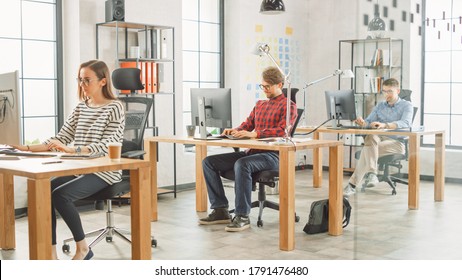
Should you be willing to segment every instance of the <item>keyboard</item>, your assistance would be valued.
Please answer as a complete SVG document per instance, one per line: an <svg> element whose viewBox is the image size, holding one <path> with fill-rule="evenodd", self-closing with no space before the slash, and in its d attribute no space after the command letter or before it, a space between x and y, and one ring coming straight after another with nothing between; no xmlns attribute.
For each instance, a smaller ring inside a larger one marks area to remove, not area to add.
<svg viewBox="0 0 462 280"><path fill-rule="evenodd" d="M45 153L27 152L18 151L6 150L2 150L1 152L0 150L0 154L16 156L33 157L56 157L57 155L58 154Z"/></svg>
<svg viewBox="0 0 462 280"><path fill-rule="evenodd" d="M336 129L340 130L345 129L354 129L369 130L373 130L377 128L369 127L364 127L356 125L341 125L343 126L333 127L329 127L329 129Z"/></svg>
<svg viewBox="0 0 462 280"><path fill-rule="evenodd" d="M104 155L104 153L98 152L94 152L96 153L80 154L74 153L64 154L60 155L60 158L65 159L89 159L103 157Z"/></svg>
<svg viewBox="0 0 462 280"><path fill-rule="evenodd" d="M230 134L228 135L223 135L211 136L210 138L226 139L235 140L242 140L251 139L248 137L236 137ZM207 138L209 138L208 136Z"/></svg>
<svg viewBox="0 0 462 280"><path fill-rule="evenodd" d="M224 139L235 140L242 140L251 139L248 137L236 137L232 135L217 135L213 136L207 136L207 138L205 139L199 137L195 137L194 139L201 140L220 140Z"/></svg>

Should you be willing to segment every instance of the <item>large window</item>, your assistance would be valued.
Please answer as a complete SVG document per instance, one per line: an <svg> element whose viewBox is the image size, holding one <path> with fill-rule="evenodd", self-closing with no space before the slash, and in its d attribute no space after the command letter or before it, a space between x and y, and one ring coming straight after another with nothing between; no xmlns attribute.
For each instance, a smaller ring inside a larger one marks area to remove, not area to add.
<svg viewBox="0 0 462 280"><path fill-rule="evenodd" d="M223 12L223 0L183 0L183 66L183 112L184 124L191 124L190 91L191 88L218 88L223 86L223 39L222 41L223 33L223 21L222 16Z"/></svg>
<svg viewBox="0 0 462 280"><path fill-rule="evenodd" d="M58 30L60 30L60 14L61 0L42 0L38 1L26 0L2 0L0 12L0 73L9 72L19 70L20 76L21 122L23 139L23 143L31 143L42 141L56 133L58 125L58 83L60 75L58 69Z"/></svg>
<svg viewBox="0 0 462 280"><path fill-rule="evenodd" d="M425 34L425 59L424 94L423 98L424 106L424 123L426 127L434 129L444 129L446 132L446 144L455 147L462 148L462 131L460 127L462 120L462 26L461 18L462 14L462 0L441 0L439 1L424 1L425 15L426 20L423 25ZM433 144L435 138L429 137L424 139L424 144Z"/></svg>

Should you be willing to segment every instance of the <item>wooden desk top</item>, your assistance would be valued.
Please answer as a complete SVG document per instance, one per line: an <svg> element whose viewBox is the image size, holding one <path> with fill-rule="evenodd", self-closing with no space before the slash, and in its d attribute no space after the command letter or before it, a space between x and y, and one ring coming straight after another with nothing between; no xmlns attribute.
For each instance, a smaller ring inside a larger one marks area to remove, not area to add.
<svg viewBox="0 0 462 280"><path fill-rule="evenodd" d="M262 141L254 139L246 140L231 140L227 139L215 140L203 140L182 136L157 136L153 137L149 137L145 138L145 141L163 142L172 143L200 145L214 146L229 147L248 148L265 150L282 151L293 151L303 149L309 149L327 147L343 145L343 142L332 140L313 140L301 142L296 142L286 145L276 145Z"/></svg>
<svg viewBox="0 0 462 280"><path fill-rule="evenodd" d="M80 173L85 174L104 171L122 170L135 169L141 167L150 167L150 162L142 160L122 158L120 162L112 162L108 157L104 157L92 159L78 160L68 160L56 158L31 158L23 157L19 160L0 160L0 173L22 176L34 179L39 179L48 178L56 176L61 176L74 175ZM61 163L43 164L41 163L49 161L62 161Z"/></svg>
<svg viewBox="0 0 462 280"><path fill-rule="evenodd" d="M362 134L367 135L372 134L402 136L425 135L443 134L446 132L443 130L431 130L425 129L421 131L408 131L402 130L380 129L335 129L327 127L321 127L316 130L316 132L325 133L349 134ZM316 127L297 127L296 133L304 133L312 131Z"/></svg>

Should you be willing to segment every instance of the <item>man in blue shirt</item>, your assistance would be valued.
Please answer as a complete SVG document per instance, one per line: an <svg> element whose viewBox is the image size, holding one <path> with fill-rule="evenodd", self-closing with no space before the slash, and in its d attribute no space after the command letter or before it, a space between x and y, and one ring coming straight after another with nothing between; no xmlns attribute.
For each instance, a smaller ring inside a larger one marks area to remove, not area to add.
<svg viewBox="0 0 462 280"><path fill-rule="evenodd" d="M386 96L386 100L378 103L371 113L365 120L360 117L354 121L361 126L367 126L378 129L390 129L407 128L411 126L413 114L412 104L408 101L399 98L400 86L398 81L393 78L383 81L382 92ZM361 183L366 174L366 187L374 187L378 182L377 174L378 166L378 158L383 155L400 153L404 155L405 148L403 143L391 137L376 135L367 135L364 141L364 145L359 159L356 164L355 171L352 175L347 186L344 189L344 195L348 196L356 192L356 186Z"/></svg>

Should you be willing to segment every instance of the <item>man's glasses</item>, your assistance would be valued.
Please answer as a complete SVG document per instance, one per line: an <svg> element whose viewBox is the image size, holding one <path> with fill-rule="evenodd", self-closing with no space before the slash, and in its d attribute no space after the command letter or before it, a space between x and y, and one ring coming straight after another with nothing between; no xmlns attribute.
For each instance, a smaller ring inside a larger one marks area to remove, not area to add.
<svg viewBox="0 0 462 280"><path fill-rule="evenodd" d="M85 86L89 86L89 85L91 82L96 80L98 81L101 79L91 79L87 78L79 79L81 78L76 78L76 80L79 85L83 83Z"/></svg>
<svg viewBox="0 0 462 280"><path fill-rule="evenodd" d="M382 90L382 93L386 94L390 94L394 93L394 90Z"/></svg>
<svg viewBox="0 0 462 280"><path fill-rule="evenodd" d="M264 90L268 90L267 91L271 88L272 85L267 85L259 84L260 89Z"/></svg>

